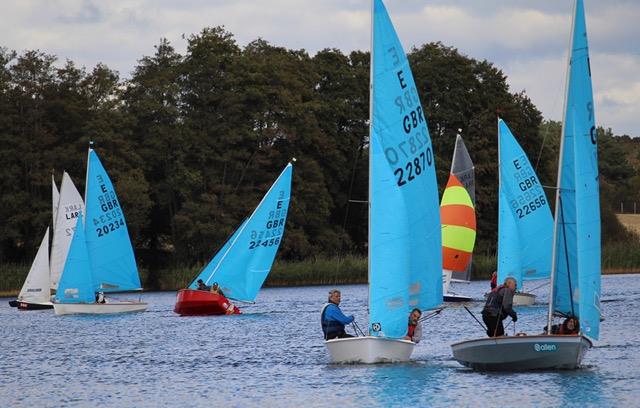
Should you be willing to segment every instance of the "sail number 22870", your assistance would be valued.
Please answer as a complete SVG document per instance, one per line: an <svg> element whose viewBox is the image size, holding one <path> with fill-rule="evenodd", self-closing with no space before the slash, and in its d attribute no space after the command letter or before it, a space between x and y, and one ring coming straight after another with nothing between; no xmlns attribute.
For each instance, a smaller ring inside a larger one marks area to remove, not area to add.
<svg viewBox="0 0 640 408"><path fill-rule="evenodd" d="M428 147L426 150L421 152L416 156L405 163L394 171L394 175L396 176L397 185L401 187L409 182L413 181L418 176L420 176L427 166L431 166L433 161L432 150Z"/></svg>

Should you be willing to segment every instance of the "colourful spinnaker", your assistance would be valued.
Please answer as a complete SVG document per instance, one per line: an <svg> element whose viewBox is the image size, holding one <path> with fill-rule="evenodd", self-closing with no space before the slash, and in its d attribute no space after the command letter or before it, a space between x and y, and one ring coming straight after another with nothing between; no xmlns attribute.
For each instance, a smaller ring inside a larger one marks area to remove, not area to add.
<svg viewBox="0 0 640 408"><path fill-rule="evenodd" d="M442 227L442 245L443 267L445 270L462 272L466 270L471 259L476 237L476 221L474 205L467 190L454 174L450 174L448 182L444 191L440 208Z"/></svg>

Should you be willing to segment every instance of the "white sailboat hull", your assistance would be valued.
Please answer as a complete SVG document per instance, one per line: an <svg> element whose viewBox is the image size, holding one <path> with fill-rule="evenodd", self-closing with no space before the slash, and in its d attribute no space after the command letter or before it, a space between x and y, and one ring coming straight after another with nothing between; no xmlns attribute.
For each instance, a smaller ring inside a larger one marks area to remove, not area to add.
<svg viewBox="0 0 640 408"><path fill-rule="evenodd" d="M513 297L513 306L530 306L534 304L535 303L536 295L532 294L533 293L520 292L516 292Z"/></svg>
<svg viewBox="0 0 640 408"><path fill-rule="evenodd" d="M366 337L358 337L327 340L325 344L329 352L332 363L355 363L372 364L379 363L408 361L416 344L408 340L381 338L383 337L364 336Z"/></svg>
<svg viewBox="0 0 640 408"><path fill-rule="evenodd" d="M577 369L587 351L593 344L587 337L580 335L534 335L532 336L507 336L478 339L452 344L453 358L464 366L481 371L514 371L564 369Z"/></svg>
<svg viewBox="0 0 640 408"><path fill-rule="evenodd" d="M76 314L112 314L119 313L142 312L146 310L149 305L147 303L131 301L130 302L125 301L121 302L97 303L53 303L54 311L56 315Z"/></svg>
<svg viewBox="0 0 640 408"><path fill-rule="evenodd" d="M512 304L514 306L530 306L535 303L536 295L531 293L521 292L516 292L513 297ZM484 294L485 301L487 299L490 292ZM449 294L445 295L446 296Z"/></svg>

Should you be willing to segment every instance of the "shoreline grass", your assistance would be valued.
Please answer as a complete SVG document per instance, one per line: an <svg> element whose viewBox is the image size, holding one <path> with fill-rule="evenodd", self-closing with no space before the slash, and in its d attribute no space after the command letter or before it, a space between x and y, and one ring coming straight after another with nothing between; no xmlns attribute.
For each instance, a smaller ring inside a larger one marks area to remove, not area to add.
<svg viewBox="0 0 640 408"><path fill-rule="evenodd" d="M339 257L320 257L299 261L277 260L274 264L272 270L265 283L264 287L279 287L325 285L361 284L367 283L367 257L352 254ZM633 274L640 273L640 242L621 242L613 244L609 244L603 247L601 261L603 274ZM152 274L147 269L140 269L140 275L143 286L149 291L175 291L185 287L197 276L203 266L186 266L159 270ZM0 268L0 297L16 296L20 290L30 267L28 264L2 264ZM497 259L495 255L474 255L473 259L472 280L488 280L491 274L496 268ZM153 286L149 280L156 282Z"/></svg>

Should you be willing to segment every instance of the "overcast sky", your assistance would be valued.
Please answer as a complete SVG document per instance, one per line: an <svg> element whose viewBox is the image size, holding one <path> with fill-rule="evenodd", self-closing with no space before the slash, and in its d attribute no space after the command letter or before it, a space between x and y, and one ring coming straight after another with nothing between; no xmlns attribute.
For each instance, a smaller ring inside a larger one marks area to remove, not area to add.
<svg viewBox="0 0 640 408"><path fill-rule="evenodd" d="M140 58L154 53L154 46L165 36L181 54L186 50L186 42L181 36L197 33L204 27L225 26L242 46L259 37L275 45L307 50L311 55L324 48L339 48L345 52L369 49L370 23L370 0L22 0L18 1L0 0L0 45L19 52L36 49L58 56L62 64L66 58L91 70L99 61L118 71L122 77L128 77ZM567 53L573 0L386 0L386 5L406 50L436 40L455 47L468 56L493 62L506 74L512 91L525 90L546 118L559 120L562 114ZM640 0L585 0L590 46L597 124L614 129L614 133L640 136Z"/></svg>

